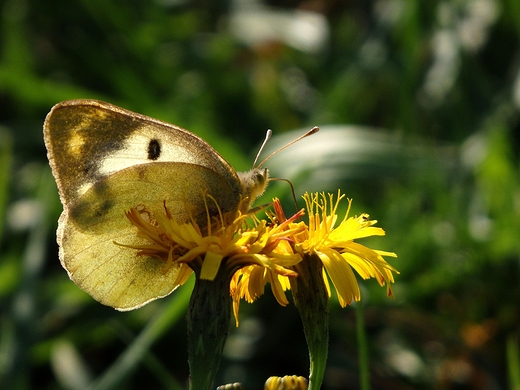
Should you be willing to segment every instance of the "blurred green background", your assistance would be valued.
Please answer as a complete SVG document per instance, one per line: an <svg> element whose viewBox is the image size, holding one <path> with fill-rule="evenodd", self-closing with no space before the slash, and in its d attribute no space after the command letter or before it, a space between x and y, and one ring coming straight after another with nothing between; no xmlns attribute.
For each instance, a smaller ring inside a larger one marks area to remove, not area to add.
<svg viewBox="0 0 520 390"><path fill-rule="evenodd" d="M270 150L317 124L323 131L279 154L267 164L273 176L291 179L297 191L341 191L354 200L353 213L367 212L387 231L386 237L362 242L375 248L395 252L400 256L390 261L402 274L396 276L394 301L372 280L360 282L369 343L372 389L520 389L519 334L520 298L519 276L520 232L519 137L520 99L520 4L517 0L341 1L84 0L80 1L1 0L0 13L0 387L12 389L137 389L186 388L187 366L185 311L191 287L185 285L168 297L126 314L100 305L73 284L59 264L54 234L61 208L41 137L44 115L59 101L77 98L97 98L184 127L203 137L239 170L248 170L267 128L275 130ZM307 375L308 361L303 333L295 306L279 307L268 290L255 304L241 304L241 327L231 329L217 384L241 381L247 390L260 389L269 375ZM355 331L355 310L341 307L331 299L331 345L324 389L355 389L359 387L358 348ZM291 207L288 186L274 182L264 199L279 195Z"/></svg>

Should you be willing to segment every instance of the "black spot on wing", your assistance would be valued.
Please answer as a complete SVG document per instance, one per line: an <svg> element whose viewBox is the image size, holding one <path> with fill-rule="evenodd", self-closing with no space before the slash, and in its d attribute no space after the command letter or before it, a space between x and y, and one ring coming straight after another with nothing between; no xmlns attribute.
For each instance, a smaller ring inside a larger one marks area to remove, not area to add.
<svg viewBox="0 0 520 390"><path fill-rule="evenodd" d="M148 145L148 159L153 161L157 160L160 156L161 152L161 146L159 140L155 139L151 139Z"/></svg>

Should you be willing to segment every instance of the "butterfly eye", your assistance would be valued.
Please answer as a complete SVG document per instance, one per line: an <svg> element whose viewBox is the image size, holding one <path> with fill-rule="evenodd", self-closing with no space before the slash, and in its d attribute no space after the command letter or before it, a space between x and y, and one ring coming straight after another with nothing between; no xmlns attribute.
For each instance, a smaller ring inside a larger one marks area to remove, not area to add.
<svg viewBox="0 0 520 390"><path fill-rule="evenodd" d="M267 168L262 169L264 170L258 170L255 174L255 181L259 184L263 185L266 181L268 176L268 172Z"/></svg>

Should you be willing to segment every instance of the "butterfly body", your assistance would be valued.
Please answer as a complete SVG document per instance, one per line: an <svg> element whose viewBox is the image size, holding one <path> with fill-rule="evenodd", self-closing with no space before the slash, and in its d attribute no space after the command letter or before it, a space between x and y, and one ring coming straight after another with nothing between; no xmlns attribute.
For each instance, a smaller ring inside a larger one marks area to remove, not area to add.
<svg viewBox="0 0 520 390"><path fill-rule="evenodd" d="M173 282L178 272L177 267L171 267L164 273L162 260L137 256L137 250L114 244L135 245L143 244L125 215L129 209L144 205L151 214L163 212L165 203L173 218L182 223L193 219L202 225L207 221L207 206L212 215L218 215L217 205L207 201L206 195L212 195L222 212L247 211L253 200L263 192L267 184L267 169L254 169L248 173L239 174L209 145L199 137L179 127L102 102L93 100L73 100L57 104L46 117L44 128L44 138L52 171L55 177L64 210L58 222L57 240L60 247L60 260L72 280L100 302L122 310L131 310L157 298L167 295L176 287Z"/></svg>

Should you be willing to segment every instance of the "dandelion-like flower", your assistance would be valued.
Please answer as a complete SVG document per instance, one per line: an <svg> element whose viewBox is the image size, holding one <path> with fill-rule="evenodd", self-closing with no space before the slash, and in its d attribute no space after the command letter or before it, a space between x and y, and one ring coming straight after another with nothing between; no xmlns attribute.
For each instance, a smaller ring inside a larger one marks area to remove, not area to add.
<svg viewBox="0 0 520 390"><path fill-rule="evenodd" d="M339 192L335 202L332 194L305 194L304 196L309 216L308 230L295 237L294 251L301 254L303 259L295 268L299 275L296 279L290 281L295 303L301 316L309 351L310 363L309 390L321 389L328 352L328 299L331 295L327 275L332 279L340 303L343 307L352 302L360 299L359 287L353 271L358 272L364 279L375 277L381 285L387 284L387 296L393 296L390 284L394 281L392 272L398 272L384 260L383 256L397 257L394 253L374 250L355 242L354 240L375 235L384 235L383 229L372 226L378 221L369 219L368 213L355 217L349 217L351 202L343 219L336 228L338 204L343 197Z"/></svg>
<svg viewBox="0 0 520 390"><path fill-rule="evenodd" d="M371 236L381 236L385 234L384 230L379 227L374 227L378 220L370 220L368 214L364 214L354 217L349 217L351 202L350 198L347 211L339 226L335 227L338 218L337 213L338 206L344 195L338 194L335 202L332 194L312 194L305 193L304 198L307 208L309 221L308 228L305 232L295 237L295 252L305 256L316 255L324 266L324 270L334 284L340 305L344 307L353 301L360 301L360 294L359 287L353 271L354 270L364 279L375 278L381 286L387 285L387 296L393 297L391 285L394 281L392 272L398 273L396 269L387 263L383 256L396 257L396 253L371 249L354 241L355 240ZM330 288L324 273L324 281L327 287L328 294L330 297Z"/></svg>
<svg viewBox="0 0 520 390"><path fill-rule="evenodd" d="M221 215L208 225L207 229L201 229L195 221L180 223L172 217L165 203L164 208L164 214L151 215L143 205L130 209L127 213L127 217L138 229L138 236L145 239L150 243L130 246L137 250L139 255L156 257L164 262L164 273L172 266L180 267L180 272L176 279L175 284L183 284L194 270L201 280L214 280L219 270L224 269L228 275L232 276L235 272L243 267L253 265L268 268L275 273L287 276L296 276L295 272L287 268L301 260L300 256L292 252L275 251L279 241L287 235L282 226L269 226L266 221L255 220L254 226L246 225L246 220L249 216L238 211L232 215ZM294 228L288 230L289 234L298 231Z"/></svg>
<svg viewBox="0 0 520 390"><path fill-rule="evenodd" d="M264 386L264 390L308 390L308 384L306 378L299 376L293 375L291 376L277 377L275 376L268 378Z"/></svg>
<svg viewBox="0 0 520 390"><path fill-rule="evenodd" d="M195 286L191 297L187 319L188 325L188 355L191 381L190 389L210 389L216 374L227 335L231 312L231 299L230 290L232 276L243 268L253 266L268 270L269 274L295 277L297 273L289 268L301 260L301 256L293 252L276 250L278 244L286 238L287 232L294 234L301 230L293 228L286 229L284 224L274 225L256 219L253 225L246 224L246 216L239 211L225 215L220 214L208 223L206 228L201 229L195 220L181 224L173 218L165 204L163 213L150 213L144 205L129 210L126 215L133 225L137 227L139 237L148 243L138 245L126 246L137 250L138 255L160 259L164 264L164 273L172 267L178 267L179 271L174 284L181 285L193 271L196 275Z"/></svg>
<svg viewBox="0 0 520 390"><path fill-rule="evenodd" d="M394 281L392 272L398 272L387 263L383 256L396 257L395 253L371 249L355 241L360 238L385 235L384 231L375 225L377 221L369 219L368 213L349 218L351 199L344 217L337 227L338 216L337 212L339 203L344 196L339 193L335 201L332 194L304 194L308 216L308 225L296 221L294 216L287 220L279 201L274 201L275 213L270 217L274 222L285 226L287 231L286 239L275 249L299 254L302 260L291 267L299 276L288 278L280 273L274 277L252 265L234 277L238 279L234 297L235 316L238 313L238 300L243 297L250 302L262 293L264 284L270 282L278 302L283 305L288 304L284 291L291 289L295 304L301 316L309 349L310 364L309 389L319 389L323 379L328 349L328 303L331 293L329 277L335 287L340 305L344 307L354 301L360 301L360 289L354 273L355 270L363 279L375 278L381 286L386 284L388 296L393 297L391 285ZM296 226L300 228L296 231L288 232Z"/></svg>

